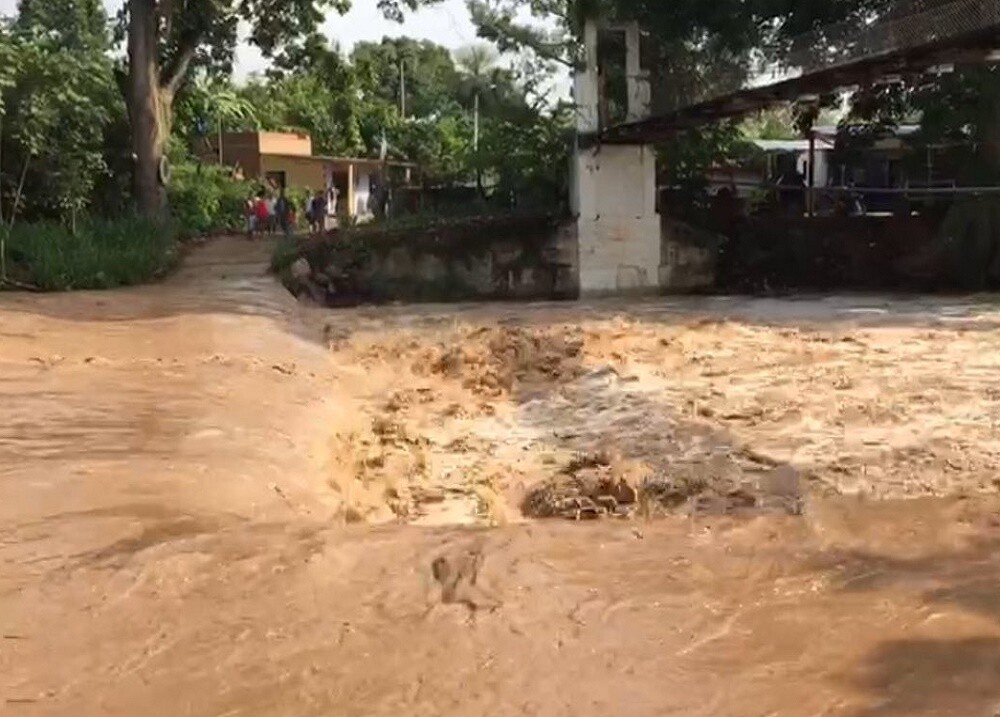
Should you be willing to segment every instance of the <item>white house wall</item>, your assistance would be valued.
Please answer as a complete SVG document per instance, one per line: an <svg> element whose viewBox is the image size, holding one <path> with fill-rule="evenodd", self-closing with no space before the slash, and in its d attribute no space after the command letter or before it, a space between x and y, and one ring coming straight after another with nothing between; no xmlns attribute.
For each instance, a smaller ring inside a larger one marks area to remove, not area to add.
<svg viewBox="0 0 1000 717"><path fill-rule="evenodd" d="M824 187L828 184L830 160L830 150L817 150L815 153L815 168L814 183L816 187ZM798 155L797 162L797 168L804 176L808 185L808 171L809 152L803 152Z"/></svg>

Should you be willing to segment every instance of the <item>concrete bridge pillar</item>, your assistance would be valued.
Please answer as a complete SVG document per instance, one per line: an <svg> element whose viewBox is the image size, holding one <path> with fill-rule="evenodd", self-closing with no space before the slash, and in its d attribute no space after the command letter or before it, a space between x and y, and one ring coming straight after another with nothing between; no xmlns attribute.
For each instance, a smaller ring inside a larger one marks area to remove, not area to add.
<svg viewBox="0 0 1000 717"><path fill-rule="evenodd" d="M641 293L658 291L661 257L661 222L656 210L656 158L652 145L606 145L584 146L578 141L571 169L571 204L577 219L580 291L582 295ZM585 27L585 64L575 73L574 82L578 136L594 135L600 131L600 85L598 61L598 25L590 20ZM640 32L636 22L613 28L624 31L626 39L626 66L628 82L628 119L633 122L649 115L649 80L640 67Z"/></svg>

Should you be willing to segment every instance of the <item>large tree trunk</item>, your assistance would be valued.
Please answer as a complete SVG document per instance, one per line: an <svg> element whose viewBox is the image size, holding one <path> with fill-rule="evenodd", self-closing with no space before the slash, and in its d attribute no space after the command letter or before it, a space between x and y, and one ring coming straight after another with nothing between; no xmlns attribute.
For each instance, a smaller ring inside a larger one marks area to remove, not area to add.
<svg viewBox="0 0 1000 717"><path fill-rule="evenodd" d="M166 212L166 191L160 180L159 171L169 132L171 95L161 89L157 40L158 24L155 0L129 0L128 56L129 70L127 102L130 120L134 158L134 188L137 207L142 216L161 218Z"/></svg>

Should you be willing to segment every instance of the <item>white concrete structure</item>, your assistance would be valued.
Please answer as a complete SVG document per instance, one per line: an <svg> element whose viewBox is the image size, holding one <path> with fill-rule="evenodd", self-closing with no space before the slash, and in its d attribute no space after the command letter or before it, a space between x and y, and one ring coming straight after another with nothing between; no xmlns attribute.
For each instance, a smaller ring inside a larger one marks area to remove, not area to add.
<svg viewBox="0 0 1000 717"><path fill-rule="evenodd" d="M605 146L589 150L578 150L573 168L576 193L580 278L581 292L585 294L651 291L657 289L661 251L660 217L656 212L656 193L655 154L650 146Z"/></svg>
<svg viewBox="0 0 1000 717"><path fill-rule="evenodd" d="M661 224L656 209L656 157L652 146L608 145L588 148L577 146L571 169L571 204L577 219L580 291L584 295L658 291L661 257ZM598 26L590 20L585 27L585 67L577 72L574 79L575 98L578 109L578 134L591 134L600 131L600 85L598 63ZM640 66L640 35L638 25L631 23L620 27L626 34L628 93L628 120L633 121L648 117L650 102L649 79Z"/></svg>
<svg viewBox="0 0 1000 717"><path fill-rule="evenodd" d="M651 110L651 88L649 72L641 67L641 35L638 23L632 22L622 27L626 37L626 65L628 108L627 121L631 122L649 118Z"/></svg>

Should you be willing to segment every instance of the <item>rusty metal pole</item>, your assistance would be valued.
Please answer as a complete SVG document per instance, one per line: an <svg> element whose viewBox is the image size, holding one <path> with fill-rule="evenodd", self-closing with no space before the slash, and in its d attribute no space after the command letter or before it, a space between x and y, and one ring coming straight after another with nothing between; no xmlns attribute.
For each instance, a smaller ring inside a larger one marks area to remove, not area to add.
<svg viewBox="0 0 1000 717"><path fill-rule="evenodd" d="M816 156L815 137L815 130L809 129L809 148L808 171L808 216L813 217L815 213L815 160Z"/></svg>

